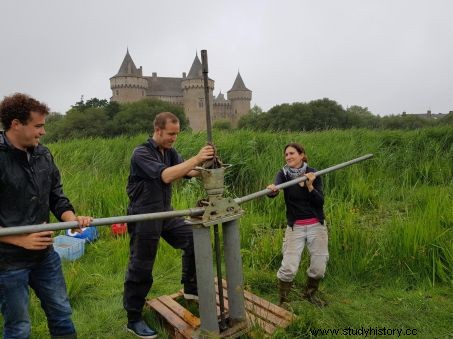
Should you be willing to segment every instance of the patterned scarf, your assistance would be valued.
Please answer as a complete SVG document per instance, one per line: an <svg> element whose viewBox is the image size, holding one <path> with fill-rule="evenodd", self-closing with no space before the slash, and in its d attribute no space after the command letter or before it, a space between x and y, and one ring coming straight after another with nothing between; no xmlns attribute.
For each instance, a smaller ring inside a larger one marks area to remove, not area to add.
<svg viewBox="0 0 453 339"><path fill-rule="evenodd" d="M284 174L290 178L292 180L304 175L306 171L308 164L305 162L304 162L302 167L298 168L292 168L287 165L284 166L283 169Z"/></svg>

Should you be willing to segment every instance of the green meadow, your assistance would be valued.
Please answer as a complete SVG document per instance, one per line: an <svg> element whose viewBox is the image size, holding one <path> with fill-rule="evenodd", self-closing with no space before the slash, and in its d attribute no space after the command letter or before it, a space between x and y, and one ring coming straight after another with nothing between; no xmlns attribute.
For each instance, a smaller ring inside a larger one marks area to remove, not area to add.
<svg viewBox="0 0 453 339"><path fill-rule="evenodd" d="M453 127L438 127L411 131L334 130L318 132L280 133L240 131L214 131L213 137L222 161L233 165L226 173L226 192L228 196L239 197L262 189L272 182L276 173L284 165L283 146L290 141L300 142L305 146L311 167L322 169L370 153L375 154L372 159L323 176L330 256L326 277L321 286L321 291L330 304L324 308L315 307L301 298L309 256L304 255L291 297L290 305L297 318L287 329L276 332L274 338L313 338L319 329L343 329L377 328L415 330L418 338L438 338L453 337L452 265L453 259ZM125 330L126 316L122 306L122 287L128 256L128 236L114 237L108 226L99 227L100 238L96 243L86 245L85 255L77 261L63 264L73 311L73 317L80 338L132 338ZM102 217L125 215L127 200L125 189L129 168L130 156L135 146L145 141L146 134L133 137L120 137L112 139L80 139L48 145L61 171L65 191L80 214ZM246 290L273 302L278 303L276 272L281 262L281 247L285 226L285 208L282 194L276 199L260 198L242 205L245 212L240 224L242 257ZM154 283L148 297L174 293L180 288L180 253L161 241L154 271ZM199 180L193 179L179 181L174 187L173 204L176 210L194 207L197 200L205 196ZM194 155L205 142L207 135L182 132L175 146L185 158ZM32 294L31 313L33 325L31 338L48 338L45 317L36 298ZM161 339L168 337L155 314L146 310L145 315L148 322L159 330ZM250 336L260 338L263 334L255 329ZM323 338L340 336L329 334Z"/></svg>

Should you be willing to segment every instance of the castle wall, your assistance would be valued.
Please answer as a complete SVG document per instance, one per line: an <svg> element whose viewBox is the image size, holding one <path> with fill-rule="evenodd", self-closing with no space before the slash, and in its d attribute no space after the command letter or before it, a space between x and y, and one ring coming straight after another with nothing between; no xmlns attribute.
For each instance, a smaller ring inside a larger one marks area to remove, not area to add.
<svg viewBox="0 0 453 339"><path fill-rule="evenodd" d="M183 101L185 114L193 131L197 132L199 131L206 130L206 120L205 97L203 82L201 79L190 79L182 81L183 95ZM214 80L209 80L208 85L210 90L209 93L211 99L212 97L214 85ZM213 112L213 100L210 100L210 111Z"/></svg>
<svg viewBox="0 0 453 339"><path fill-rule="evenodd" d="M231 106L230 102L224 101L226 102L218 103L214 103L213 108L213 120L215 121L220 119L221 120L230 120L231 112Z"/></svg>
<svg viewBox="0 0 453 339"><path fill-rule="evenodd" d="M250 111L251 95L251 91L229 91L228 94L228 99L231 103L231 119L233 127L237 127L238 122L241 117L246 114Z"/></svg>
<svg viewBox="0 0 453 339"><path fill-rule="evenodd" d="M184 104L183 100L183 96L156 96L152 95L147 97L157 99L159 99L159 100L173 104L179 105L183 106Z"/></svg>
<svg viewBox="0 0 453 339"><path fill-rule="evenodd" d="M146 79L137 77L127 76L118 76L110 78L110 84L112 91L112 96L111 100L119 102L131 102L136 101L142 99L146 96L146 89L148 86Z"/></svg>

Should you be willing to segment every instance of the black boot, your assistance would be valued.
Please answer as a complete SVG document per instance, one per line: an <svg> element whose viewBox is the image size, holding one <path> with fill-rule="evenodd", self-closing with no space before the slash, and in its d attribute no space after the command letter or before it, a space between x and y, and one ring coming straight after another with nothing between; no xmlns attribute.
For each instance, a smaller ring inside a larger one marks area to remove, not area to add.
<svg viewBox="0 0 453 339"><path fill-rule="evenodd" d="M280 280L279 279L279 283L280 305L284 305L283 304L288 302L289 300L289 294L292 286L292 282L287 282Z"/></svg>
<svg viewBox="0 0 453 339"><path fill-rule="evenodd" d="M309 277L308 276L306 287L304 293L304 298L308 300L311 303L317 306L324 307L322 306L327 306L328 303L320 297L318 291L320 280L321 279L316 279Z"/></svg>

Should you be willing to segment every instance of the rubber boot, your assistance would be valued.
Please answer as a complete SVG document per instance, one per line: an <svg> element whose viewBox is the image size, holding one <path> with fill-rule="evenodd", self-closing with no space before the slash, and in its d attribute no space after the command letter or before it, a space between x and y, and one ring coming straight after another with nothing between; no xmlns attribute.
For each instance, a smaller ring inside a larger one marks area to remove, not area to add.
<svg viewBox="0 0 453 339"><path fill-rule="evenodd" d="M318 291L320 280L309 277L308 276L306 287L304 293L304 298L314 305L322 307L327 305L328 303L319 296L319 292Z"/></svg>
<svg viewBox="0 0 453 339"><path fill-rule="evenodd" d="M280 280L279 281L279 287L280 301L280 305L284 305L283 304L288 302L289 300L289 294L292 286L292 282L287 282Z"/></svg>

